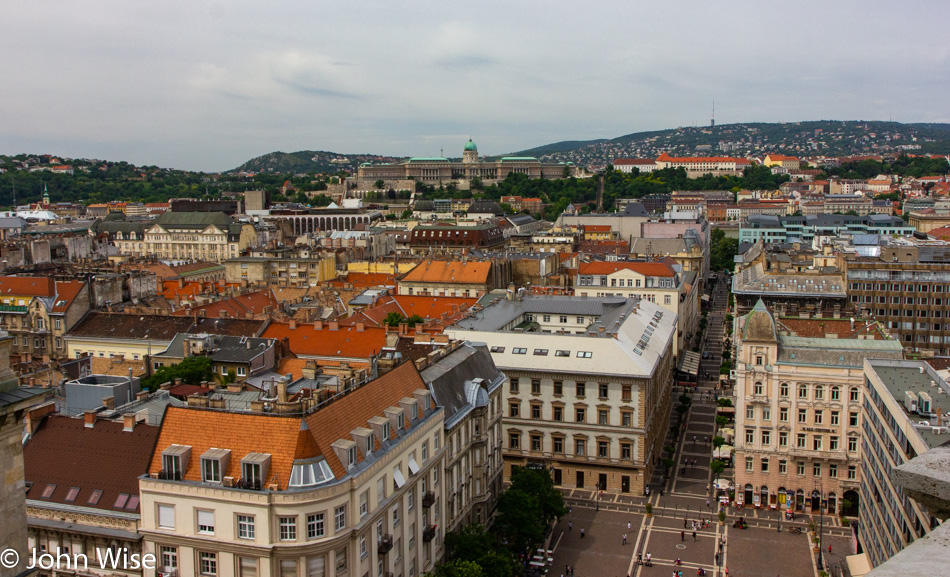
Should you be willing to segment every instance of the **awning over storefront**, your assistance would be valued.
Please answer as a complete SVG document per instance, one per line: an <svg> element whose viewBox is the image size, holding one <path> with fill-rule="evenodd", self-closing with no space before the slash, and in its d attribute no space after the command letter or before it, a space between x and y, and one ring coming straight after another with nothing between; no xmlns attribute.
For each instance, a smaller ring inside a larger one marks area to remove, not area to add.
<svg viewBox="0 0 950 577"><path fill-rule="evenodd" d="M678 370L685 373L697 376L700 362L700 354L692 351L685 351L680 361Z"/></svg>

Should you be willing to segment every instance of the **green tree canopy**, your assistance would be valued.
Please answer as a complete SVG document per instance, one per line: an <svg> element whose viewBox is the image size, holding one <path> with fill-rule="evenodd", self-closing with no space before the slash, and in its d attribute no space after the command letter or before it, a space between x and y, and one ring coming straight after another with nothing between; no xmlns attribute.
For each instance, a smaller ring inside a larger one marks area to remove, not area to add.
<svg viewBox="0 0 950 577"><path fill-rule="evenodd" d="M141 385L151 391L155 390L163 383L181 379L182 383L196 385L212 379L211 362L210 357L200 356L192 356L184 359L178 364L159 368L153 375L142 380Z"/></svg>

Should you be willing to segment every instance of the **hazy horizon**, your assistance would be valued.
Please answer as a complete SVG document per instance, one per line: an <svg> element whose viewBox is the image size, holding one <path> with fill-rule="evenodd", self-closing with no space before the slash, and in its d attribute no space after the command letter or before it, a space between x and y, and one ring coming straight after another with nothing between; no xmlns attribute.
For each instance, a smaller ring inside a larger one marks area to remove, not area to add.
<svg viewBox="0 0 950 577"><path fill-rule="evenodd" d="M470 135L482 154L496 155L568 140L590 140L682 126L708 125L713 101L717 123L871 119L906 123L950 121L950 43L938 43L950 3L929 0L906 7L896 3L847 1L828 4L810 1L789 5L683 2L675 6L606 1L589 6L563 2L486 2L455 8L436 2L346 4L291 1L272 6L247 1L142 5L103 0L78 4L54 0L44 3L21 3L8 10L0 26L7 81L0 89L5 114L0 129L0 154L48 153L80 158L100 158L211 172L226 171L267 152L311 150L403 156L457 155Z"/></svg>

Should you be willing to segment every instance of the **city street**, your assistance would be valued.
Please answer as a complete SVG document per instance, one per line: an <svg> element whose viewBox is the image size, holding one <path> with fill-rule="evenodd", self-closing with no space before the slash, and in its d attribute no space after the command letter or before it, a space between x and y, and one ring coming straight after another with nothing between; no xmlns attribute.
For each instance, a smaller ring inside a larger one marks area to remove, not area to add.
<svg viewBox="0 0 950 577"><path fill-rule="evenodd" d="M594 490L565 490L565 498L572 511L556 525L552 545L555 550L552 574L560 575L571 565L577 577L613 577L627 575L632 577L667 576L675 569L690 577L702 568L708 576L725 575L745 577L816 577L818 573L807 527L809 518L803 515L792 523L781 520L780 512L745 508L740 512L728 506L726 523L718 522L718 506L712 492L712 476L709 468L715 425L716 406L715 397L730 392L717 389L728 294L725 280L720 280L710 300L707 332L701 349L709 354L701 363L699 382L679 436L668 435L666 445L676 446L675 465L667 478L660 469L651 481L650 497L605 494L600 499ZM847 576L844 558L850 552L850 530L839 525L836 519L824 518L823 542L827 562ZM645 556L652 555L652 568L636 564L638 554ZM735 528L732 523L741 515L746 521L746 529ZM653 506L652 517L644 514L647 502ZM678 386L673 396L674 402L683 391ZM798 535L787 531L792 527L802 528ZM731 469L726 469L722 478L731 478ZM677 414L673 410L670 423L676 423ZM586 537L580 538L580 529L584 529ZM623 534L627 536L627 544L623 546ZM828 544L832 546L832 554L827 553Z"/></svg>

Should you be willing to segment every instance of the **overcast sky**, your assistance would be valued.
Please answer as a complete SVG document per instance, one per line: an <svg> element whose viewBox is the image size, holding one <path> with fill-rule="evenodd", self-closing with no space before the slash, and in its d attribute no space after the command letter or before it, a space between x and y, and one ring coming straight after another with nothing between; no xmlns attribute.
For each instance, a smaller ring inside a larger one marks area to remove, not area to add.
<svg viewBox="0 0 950 577"><path fill-rule="evenodd" d="M950 43L946 33L950 1L926 0L910 3L880 0L800 2L666 2L491 1L249 1L10 0L0 17L0 153L49 153L208 171L227 170L268 151L322 150L393 155L458 155L470 134L483 154L501 154L562 140L610 138L633 132L708 123L714 99L717 123L845 119L950 122Z"/></svg>

